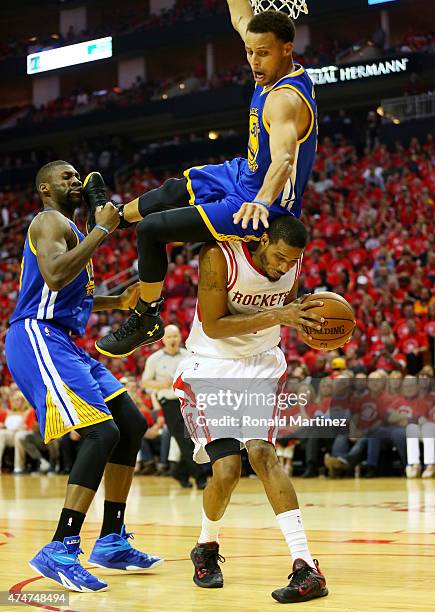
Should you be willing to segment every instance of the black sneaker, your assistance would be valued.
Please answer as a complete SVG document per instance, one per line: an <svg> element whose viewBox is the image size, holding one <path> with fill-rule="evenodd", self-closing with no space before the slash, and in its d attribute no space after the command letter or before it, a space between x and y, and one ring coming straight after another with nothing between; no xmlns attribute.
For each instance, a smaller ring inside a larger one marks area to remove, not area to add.
<svg viewBox="0 0 435 612"><path fill-rule="evenodd" d="M315 598L327 596L328 592L325 578L319 568L318 561L314 559L315 568L312 567L302 559L296 559L293 564L292 572L288 577L290 581L287 587L278 589L272 592L272 597L277 601L281 603L295 603L307 601Z"/></svg>
<svg viewBox="0 0 435 612"><path fill-rule="evenodd" d="M191 552L191 558L195 568L193 580L197 586L204 588L223 588L223 576L217 561L225 562L225 558L219 554L219 544L216 542L197 544Z"/></svg>
<svg viewBox="0 0 435 612"><path fill-rule="evenodd" d="M90 233L95 226L95 211L98 206L104 206L108 200L106 186L102 175L98 172L91 172L86 177L83 184L83 197L88 207L88 212L86 224L87 233Z"/></svg>
<svg viewBox="0 0 435 612"><path fill-rule="evenodd" d="M132 309L129 317L117 330L96 341L95 346L98 351L103 354L112 357L124 357L129 355L142 345L150 344L159 340L164 336L164 324L159 314L163 304L163 299L161 298L155 302L149 303L145 302L140 299L135 309Z"/></svg>

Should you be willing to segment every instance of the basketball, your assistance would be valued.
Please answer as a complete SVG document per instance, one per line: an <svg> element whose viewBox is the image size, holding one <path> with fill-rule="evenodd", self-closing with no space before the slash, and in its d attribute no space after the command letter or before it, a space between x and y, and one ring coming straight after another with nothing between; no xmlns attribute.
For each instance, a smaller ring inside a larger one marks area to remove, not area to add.
<svg viewBox="0 0 435 612"><path fill-rule="evenodd" d="M323 306L315 306L309 311L321 316L325 319L320 330L303 326L304 331L312 337L312 339L303 338L303 342L312 348L324 350L333 350L341 347L351 338L355 325L355 314L350 304L341 295L331 292L320 292L308 295L303 301L303 303L320 300L324 302Z"/></svg>

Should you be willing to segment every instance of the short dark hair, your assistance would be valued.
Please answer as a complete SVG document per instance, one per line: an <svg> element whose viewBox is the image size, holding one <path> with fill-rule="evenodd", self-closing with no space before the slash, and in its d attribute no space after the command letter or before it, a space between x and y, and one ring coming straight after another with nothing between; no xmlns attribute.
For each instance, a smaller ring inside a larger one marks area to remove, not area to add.
<svg viewBox="0 0 435 612"><path fill-rule="evenodd" d="M248 25L247 30L254 33L266 33L270 32L274 33L276 37L286 43L289 42L293 42L295 37L295 26L293 20L283 12L279 11L269 10L253 16Z"/></svg>
<svg viewBox="0 0 435 612"><path fill-rule="evenodd" d="M289 246L300 248L305 248L308 241L308 233L303 223L297 218L290 215L284 215L286 216L281 216L271 222L267 232L271 243L276 244L281 239Z"/></svg>
<svg viewBox="0 0 435 612"><path fill-rule="evenodd" d="M44 182L50 182L51 172L55 167L63 165L71 165L70 163L63 160L56 160L46 164L40 168L36 176L35 183L36 190L37 190L39 194L39 185Z"/></svg>

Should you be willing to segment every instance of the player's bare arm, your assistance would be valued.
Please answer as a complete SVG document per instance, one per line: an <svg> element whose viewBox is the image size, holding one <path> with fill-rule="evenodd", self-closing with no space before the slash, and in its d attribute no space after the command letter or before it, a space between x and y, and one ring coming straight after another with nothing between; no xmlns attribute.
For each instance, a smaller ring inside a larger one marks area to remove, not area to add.
<svg viewBox="0 0 435 612"><path fill-rule="evenodd" d="M246 228L250 220L252 219L254 229L258 229L260 221L267 229L269 212L268 208L275 200L292 174L298 139L307 133L310 125L311 117L307 107L298 94L288 89L282 89L270 93L265 104L264 116L270 127L270 139L271 163L265 176L262 186L255 199L267 205L260 204L253 202L245 202L234 216L234 223L242 222L242 227Z"/></svg>
<svg viewBox="0 0 435 612"><path fill-rule="evenodd" d="M114 296L94 296L93 312L114 309L124 310L133 309L135 306L139 297L139 283L135 283L126 289L122 294Z"/></svg>
<svg viewBox="0 0 435 612"><path fill-rule="evenodd" d="M38 265L45 282L52 291L59 291L78 276L86 266L96 249L105 238L106 232L96 226L83 241L77 244L77 238L67 219L60 213L53 211L35 218L30 230L30 237L37 252ZM96 212L97 222L110 232L114 230L119 223L119 214L115 206L109 203Z"/></svg>
<svg viewBox="0 0 435 612"><path fill-rule="evenodd" d="M203 329L207 336L214 339L218 339L252 333L281 324L295 326L302 331L302 325L318 327L320 318L316 315L310 315L305 305L293 303L286 307L273 309L259 313L246 315L240 314L234 315L229 312L227 305L227 266L225 258L220 247L214 244L210 244L203 247L200 254L198 294L198 299Z"/></svg>
<svg viewBox="0 0 435 612"><path fill-rule="evenodd" d="M247 25L252 18L253 14L252 8L248 0L227 0L230 12L231 22L234 28L240 35L243 41L245 42L246 33L247 29Z"/></svg>

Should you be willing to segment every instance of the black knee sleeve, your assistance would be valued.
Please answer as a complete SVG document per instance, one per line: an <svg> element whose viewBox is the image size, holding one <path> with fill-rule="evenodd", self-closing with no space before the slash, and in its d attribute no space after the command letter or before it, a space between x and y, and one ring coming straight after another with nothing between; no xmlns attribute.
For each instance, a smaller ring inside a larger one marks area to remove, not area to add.
<svg viewBox="0 0 435 612"><path fill-rule="evenodd" d="M119 440L110 457L109 462L133 467L135 465L137 454L140 448L142 440L147 428L147 421L129 395L125 392L106 403L110 411L119 430L120 435Z"/></svg>
<svg viewBox="0 0 435 612"><path fill-rule="evenodd" d="M144 282L162 282L166 274L168 265L166 249L166 244L179 241L188 242L204 242L213 240L213 237L195 206L171 210L149 214L141 221L136 226L137 239L139 279Z"/></svg>
<svg viewBox="0 0 435 612"><path fill-rule="evenodd" d="M154 212L159 212L189 205L189 194L187 190L187 181L185 178L181 179L170 178L160 187L150 191L140 196L139 199L138 210L143 218Z"/></svg>
<svg viewBox="0 0 435 612"><path fill-rule="evenodd" d="M68 484L73 484L82 486L96 491L101 481L104 471L106 465L114 447L116 447L120 437L120 432L113 419L85 427L78 430L83 440L69 477Z"/></svg>
<svg viewBox="0 0 435 612"><path fill-rule="evenodd" d="M206 445L205 449L209 457L212 464L219 459L227 456L234 455L240 455L241 453L240 444L239 440L228 438L218 439L211 442Z"/></svg>

